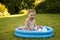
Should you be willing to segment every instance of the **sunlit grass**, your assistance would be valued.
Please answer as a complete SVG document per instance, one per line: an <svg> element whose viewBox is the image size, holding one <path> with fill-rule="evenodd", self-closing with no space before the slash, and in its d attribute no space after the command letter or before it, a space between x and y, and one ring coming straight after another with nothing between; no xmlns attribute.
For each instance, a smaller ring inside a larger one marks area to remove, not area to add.
<svg viewBox="0 0 60 40"><path fill-rule="evenodd" d="M24 9L22 10L21 11L20 9L19 14L12 15L8 15L6 10L5 15L2 15L1 13L0 18L12 17L24 16L28 14L28 10Z"/></svg>
<svg viewBox="0 0 60 40"><path fill-rule="evenodd" d="M24 25L24 20L28 17L26 16L16 17L4 18L0 18L0 40L60 40L60 14L37 14L36 17L36 24L38 25L42 25L51 26L54 30L54 36L50 38L44 39L46 38L41 39L43 38L40 39L36 38L38 39L34 38L30 39L26 38L28 39L23 38L19 38L14 35L14 32L15 28L19 27L20 25Z"/></svg>
<svg viewBox="0 0 60 40"><path fill-rule="evenodd" d="M46 1L44 0L35 0L34 5L35 3L35 7L36 6L42 2Z"/></svg>

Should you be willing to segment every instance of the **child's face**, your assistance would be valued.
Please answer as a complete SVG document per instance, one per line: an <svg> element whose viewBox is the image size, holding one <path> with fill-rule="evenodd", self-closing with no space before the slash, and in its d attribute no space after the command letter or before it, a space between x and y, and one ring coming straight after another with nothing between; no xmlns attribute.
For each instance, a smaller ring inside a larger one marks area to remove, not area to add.
<svg viewBox="0 0 60 40"><path fill-rule="evenodd" d="M28 18L35 19L36 13L32 12L30 12L28 16L30 17Z"/></svg>

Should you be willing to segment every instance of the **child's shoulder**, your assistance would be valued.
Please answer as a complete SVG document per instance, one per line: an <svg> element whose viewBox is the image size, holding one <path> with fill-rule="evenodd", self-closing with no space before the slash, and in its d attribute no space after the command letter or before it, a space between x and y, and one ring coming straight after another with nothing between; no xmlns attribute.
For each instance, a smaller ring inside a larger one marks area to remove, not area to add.
<svg viewBox="0 0 60 40"><path fill-rule="evenodd" d="M26 17L25 22L29 22L29 19L27 18Z"/></svg>

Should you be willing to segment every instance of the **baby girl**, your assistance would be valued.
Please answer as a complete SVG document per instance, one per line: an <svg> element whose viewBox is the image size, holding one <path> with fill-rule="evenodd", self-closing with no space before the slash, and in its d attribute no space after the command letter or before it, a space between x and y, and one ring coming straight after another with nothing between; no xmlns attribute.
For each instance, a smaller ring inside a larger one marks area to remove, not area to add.
<svg viewBox="0 0 60 40"><path fill-rule="evenodd" d="M30 9L28 13L28 18L26 18L25 23L25 28L28 30L32 30L37 29L37 24L36 26L35 21L36 11L34 9Z"/></svg>
<svg viewBox="0 0 60 40"><path fill-rule="evenodd" d="M40 26L37 27L36 23L35 23L36 11L34 9L30 9L28 13L28 18L26 18L25 23L25 29L28 30L33 30L34 32L34 30L46 32L48 30L44 27Z"/></svg>

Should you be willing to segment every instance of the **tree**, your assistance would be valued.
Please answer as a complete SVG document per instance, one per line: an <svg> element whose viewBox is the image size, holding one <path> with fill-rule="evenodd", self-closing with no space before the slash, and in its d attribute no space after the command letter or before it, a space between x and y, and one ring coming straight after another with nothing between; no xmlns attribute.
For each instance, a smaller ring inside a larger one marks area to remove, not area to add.
<svg viewBox="0 0 60 40"><path fill-rule="evenodd" d="M41 3L35 8L37 11L38 12L44 12L55 13L60 13L60 0L46 0L46 1Z"/></svg>
<svg viewBox="0 0 60 40"><path fill-rule="evenodd" d="M34 0L0 0L0 2L6 5L9 10L10 13L13 14L18 13L20 10L25 9L33 8L34 6L33 2L34 4Z"/></svg>

